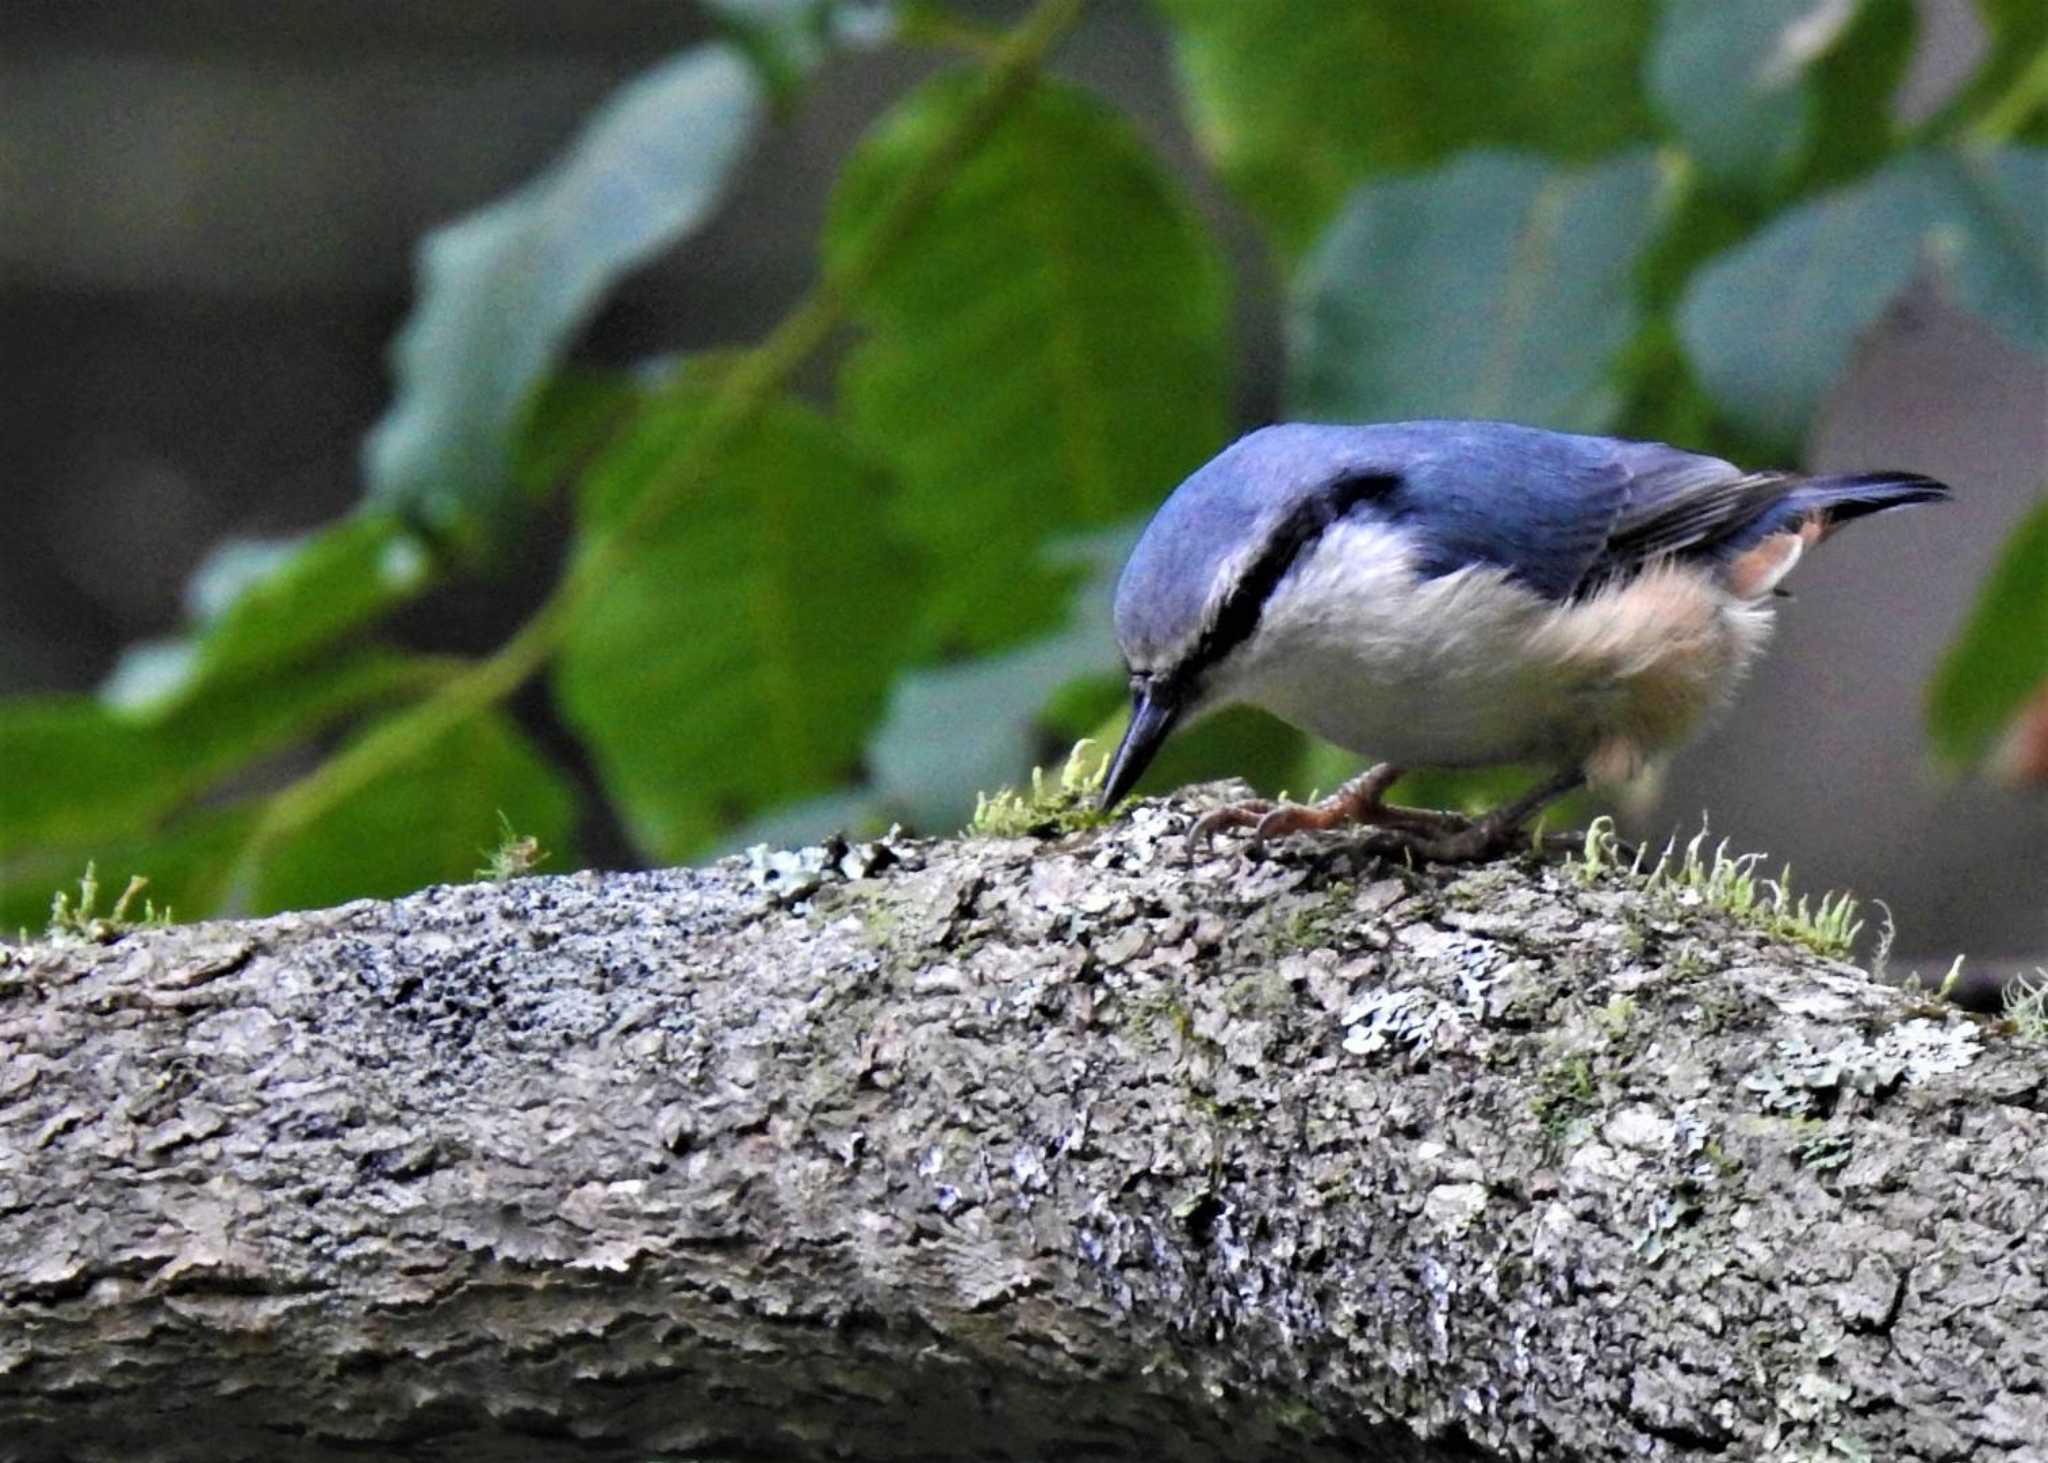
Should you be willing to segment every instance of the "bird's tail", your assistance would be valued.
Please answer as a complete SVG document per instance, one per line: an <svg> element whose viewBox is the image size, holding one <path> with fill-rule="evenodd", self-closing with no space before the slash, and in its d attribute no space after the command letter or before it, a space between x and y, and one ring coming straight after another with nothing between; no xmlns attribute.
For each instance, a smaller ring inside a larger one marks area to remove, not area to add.
<svg viewBox="0 0 2048 1463"><path fill-rule="evenodd" d="M1923 475L1900 472L1876 472L1859 474L1818 476L1801 479L1783 499L1784 517L1817 522L1824 534L1854 519L1909 505L1948 500L1954 495L1947 485Z"/></svg>
<svg viewBox="0 0 2048 1463"><path fill-rule="evenodd" d="M1745 544L1727 560L1727 583L1736 594L1749 600L1780 591L1776 587L1807 550L1827 537L1844 522L1896 508L1951 498L1949 487L1928 477L1910 473L1880 472L1777 480L1782 495L1752 528Z"/></svg>

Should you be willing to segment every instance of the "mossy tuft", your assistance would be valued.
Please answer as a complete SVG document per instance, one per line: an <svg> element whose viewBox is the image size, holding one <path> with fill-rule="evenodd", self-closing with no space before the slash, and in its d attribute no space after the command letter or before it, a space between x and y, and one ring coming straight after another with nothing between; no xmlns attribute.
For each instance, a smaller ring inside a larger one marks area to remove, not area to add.
<svg viewBox="0 0 2048 1463"><path fill-rule="evenodd" d="M530 874L550 856L535 836L517 834L508 816L501 810L499 814L500 836L497 844L492 850L482 851L487 861L474 872L478 879L496 883L504 883Z"/></svg>
<svg viewBox="0 0 2048 1463"><path fill-rule="evenodd" d="M1056 779L1048 780L1043 768L1034 768L1029 794L1005 787L992 795L978 794L976 808L966 831L969 836L993 838L1028 837L1054 837L1105 826L1113 820L1114 811L1097 808L1097 799L1108 770L1108 759L1093 740L1085 739L1075 744Z"/></svg>
<svg viewBox="0 0 2048 1463"><path fill-rule="evenodd" d="M1582 855L1570 862L1581 883L1589 885L1611 874L1628 879L1648 895L1682 906L1701 906L1723 912L1774 937L1800 944L1823 956L1848 959L1863 925L1856 900L1846 892L1823 893L1818 902L1793 892L1791 866L1787 864L1776 879L1757 875L1762 854L1730 855L1725 838L1708 852L1706 823L1681 850L1674 835L1653 865L1646 868L1647 848L1625 858L1611 818L1600 816L1588 827Z"/></svg>
<svg viewBox="0 0 2048 1463"><path fill-rule="evenodd" d="M1573 1123L1596 1109L1597 1084L1589 1057L1582 1053L1574 1053L1544 1069L1538 1076L1538 1089L1531 1101L1531 1110L1543 1129L1548 1141L1554 1145L1562 1143Z"/></svg>
<svg viewBox="0 0 2048 1463"><path fill-rule="evenodd" d="M2037 968L2034 977L2016 977L2007 984L2003 996L2003 1015L2012 1025L2015 1036L2027 1041L2048 1042L2048 968Z"/></svg>
<svg viewBox="0 0 2048 1463"><path fill-rule="evenodd" d="M79 882L79 892L75 903L67 892L60 890L54 896L44 936L54 942L108 944L135 929L152 925L168 925L172 918L169 907L161 909L145 899L139 919L132 915L134 903L150 883L146 875L132 875L106 916L97 914L99 891L95 864L90 862Z"/></svg>

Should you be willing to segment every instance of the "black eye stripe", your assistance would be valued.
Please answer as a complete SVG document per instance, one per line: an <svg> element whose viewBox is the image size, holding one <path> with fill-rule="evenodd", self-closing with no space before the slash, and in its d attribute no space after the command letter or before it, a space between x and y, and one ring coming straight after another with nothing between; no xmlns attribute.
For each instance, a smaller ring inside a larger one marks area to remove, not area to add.
<svg viewBox="0 0 2048 1463"><path fill-rule="evenodd" d="M1268 598L1289 570L1329 527L1341 520L1360 503L1389 492L1400 483L1394 474L1364 474L1335 480L1304 499L1274 527L1251 564L1246 568L1189 655L1173 671L1172 680L1183 690L1191 690L1202 674L1250 637L1258 625Z"/></svg>

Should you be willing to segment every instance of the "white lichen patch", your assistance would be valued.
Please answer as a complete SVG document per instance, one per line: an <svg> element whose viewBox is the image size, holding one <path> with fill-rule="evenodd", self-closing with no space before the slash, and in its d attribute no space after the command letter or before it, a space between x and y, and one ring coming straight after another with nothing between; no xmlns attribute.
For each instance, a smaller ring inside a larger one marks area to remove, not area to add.
<svg viewBox="0 0 2048 1463"><path fill-rule="evenodd" d="M1776 1399L1781 1412L1791 1420L1807 1422L1832 1418L1838 1414L1841 1406L1853 1396L1853 1388L1843 1381L1817 1371L1808 1370L1798 1377L1788 1386L1781 1388Z"/></svg>
<svg viewBox="0 0 2048 1463"><path fill-rule="evenodd" d="M1744 1079L1743 1087L1759 1095L1765 1110L1803 1114L1816 1108L1820 1095L1843 1089L1873 1096L1901 1083L1911 1085L1968 1067L1981 1049L1975 1028L1960 1021L1942 1023L1915 1017L1883 1032L1874 1042L1856 1034L1823 1049L1800 1036L1776 1042L1767 1066Z"/></svg>
<svg viewBox="0 0 2048 1463"><path fill-rule="evenodd" d="M1574 1215L1568 1205L1561 1201L1552 1201L1540 1212L1531 1241L1531 1256L1537 1263L1552 1266L1564 1266L1575 1262L1583 1255L1585 1248L1583 1233L1586 1228Z"/></svg>
<svg viewBox="0 0 2048 1463"><path fill-rule="evenodd" d="M1483 1213L1487 1200L1487 1190L1483 1183L1447 1183L1434 1186L1424 1200L1424 1219L1451 1239L1460 1236Z"/></svg>
<svg viewBox="0 0 2048 1463"><path fill-rule="evenodd" d="M1974 1027L1960 1022L1939 1023L1925 1018L1913 1018L1888 1030L1878 1039L1877 1050L1884 1062L1897 1062L1906 1081L1913 1082L1935 1075L1959 1071L1968 1066L1979 1053L1978 1035Z"/></svg>
<svg viewBox="0 0 2048 1463"><path fill-rule="evenodd" d="M1675 1124L1651 1107L1640 1103L1619 1108L1608 1118L1602 1129L1603 1137L1613 1146L1646 1154L1662 1156L1675 1152Z"/></svg>
<svg viewBox="0 0 2048 1463"><path fill-rule="evenodd" d="M904 850L897 841L903 837L901 828L893 825L883 838L855 843L836 835L821 844L795 849L773 849L765 843L753 845L746 851L747 865L745 876L749 884L780 905L799 905L816 895L828 880L849 881L866 878L903 861Z"/></svg>
<svg viewBox="0 0 2048 1463"><path fill-rule="evenodd" d="M1633 1249L1648 1262L1654 1264L1664 1255L1674 1234L1686 1225L1698 1212L1698 1205L1678 1195L1662 1194L1653 1201L1646 1226L1636 1235Z"/></svg>
<svg viewBox="0 0 2048 1463"><path fill-rule="evenodd" d="M1769 998L1786 1015L1811 1020L1838 1022L1850 1019L1871 1006L1871 992L1868 982L1853 983L1845 979L1817 975L1811 976L1811 983L1795 990L1770 994ZM1730 979L1745 979L1744 970L1730 971Z"/></svg>
<svg viewBox="0 0 2048 1463"><path fill-rule="evenodd" d="M1339 1019L1347 1029L1343 1044L1346 1053L1368 1057L1399 1046L1421 1055L1434 1047L1448 1028L1455 1028L1462 1021L1458 1008L1421 989L1376 992L1352 1004Z"/></svg>
<svg viewBox="0 0 2048 1463"><path fill-rule="evenodd" d="M1343 1049L1354 1055L1373 1055L1401 1046L1418 1056L1456 1040L1485 1046L1484 1028L1497 1024L1531 990L1540 987L1540 970L1534 961L1515 959L1499 943L1427 925L1415 925L1400 930L1394 939L1404 956L1431 968L1450 968L1456 979L1455 997L1416 987L1377 990L1349 1002L1339 1019L1346 1029Z"/></svg>
<svg viewBox="0 0 2048 1463"><path fill-rule="evenodd" d="M1643 1167L1642 1161L1636 1154L1619 1151L1601 1142L1588 1142L1574 1150L1563 1171L1567 1186L1576 1191L1610 1193L1629 1184Z"/></svg>

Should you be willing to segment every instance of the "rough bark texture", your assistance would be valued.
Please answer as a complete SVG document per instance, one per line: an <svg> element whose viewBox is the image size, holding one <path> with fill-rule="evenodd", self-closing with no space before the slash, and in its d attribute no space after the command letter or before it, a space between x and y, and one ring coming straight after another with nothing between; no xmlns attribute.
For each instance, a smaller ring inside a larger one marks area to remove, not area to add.
<svg viewBox="0 0 2048 1463"><path fill-rule="evenodd" d="M821 857L434 890L394 903L12 951L0 967L0 1455L28 1459L971 1457L2015 1460L2045 1456L2048 1360L2048 1054L1977 1018L1934 1007L1667 896L1533 864L1410 874L1339 838L1185 862L1176 803L1075 841L863 845L821 870Z"/></svg>

